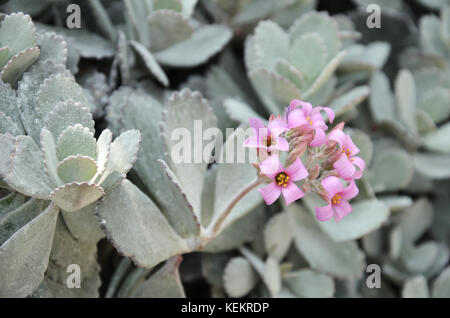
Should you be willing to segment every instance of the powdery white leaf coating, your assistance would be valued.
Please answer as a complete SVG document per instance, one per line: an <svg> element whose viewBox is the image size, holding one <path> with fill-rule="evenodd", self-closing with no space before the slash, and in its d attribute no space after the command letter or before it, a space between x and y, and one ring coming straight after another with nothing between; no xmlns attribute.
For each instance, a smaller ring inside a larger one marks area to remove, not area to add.
<svg viewBox="0 0 450 318"><path fill-rule="evenodd" d="M258 276L249 262L243 257L235 257L230 260L227 264L223 276L223 280L225 289L228 295L232 297L241 297L245 296L255 287L259 280Z"/></svg>
<svg viewBox="0 0 450 318"><path fill-rule="evenodd" d="M81 209L94 202L104 195L104 191L102 187L98 186L99 185L84 183L75 182L64 185L57 188L51 193L50 197L53 202L62 209L69 212L74 212Z"/></svg>

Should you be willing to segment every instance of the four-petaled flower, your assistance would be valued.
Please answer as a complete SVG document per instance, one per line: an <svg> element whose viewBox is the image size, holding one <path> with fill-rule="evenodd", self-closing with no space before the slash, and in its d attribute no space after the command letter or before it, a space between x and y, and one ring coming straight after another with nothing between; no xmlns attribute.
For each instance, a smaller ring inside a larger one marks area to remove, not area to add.
<svg viewBox="0 0 450 318"><path fill-rule="evenodd" d="M333 141L337 142L342 152L337 159L333 164L333 167L337 172L339 176L348 181L361 178L363 171L365 167L365 163L363 159L356 156L360 151L353 142L350 136L346 134L340 130L334 129L328 136L329 141ZM359 169L359 170L355 169L355 164Z"/></svg>
<svg viewBox="0 0 450 318"><path fill-rule="evenodd" d="M299 127L305 131L315 131L314 139L310 142L310 146L315 147L321 146L327 142L325 132L328 128L321 115L321 111L325 111L331 124L334 119L334 113L332 109L328 107L317 106L313 108L311 104L309 103L298 100L293 100L290 104L287 119L288 128L292 128ZM297 108L300 104L301 108Z"/></svg>
<svg viewBox="0 0 450 318"><path fill-rule="evenodd" d="M289 151L289 145L287 141L279 135L288 130L287 125L284 120L278 119L274 119L269 121L269 122L266 128L264 124L259 118L251 117L250 120L250 127L254 130L255 134L254 136L251 136L245 140L244 145L246 147L252 147L261 148L271 152L275 149L282 151Z"/></svg>
<svg viewBox="0 0 450 318"><path fill-rule="evenodd" d="M291 165L286 168L283 167L277 155L272 155L261 163L260 164L261 173L274 181L262 188L258 189L266 203L269 205L276 201L280 195L282 193L287 205L304 196L303 191L293 182L301 180L307 177L308 173L300 159L298 158Z"/></svg>
<svg viewBox="0 0 450 318"><path fill-rule="evenodd" d="M349 184L345 189L342 182L339 178L334 176L330 176L323 179L321 183L323 187L326 192L324 199L328 202L328 205L321 207L315 207L317 219L320 221L324 221L329 220L333 215L336 221L340 221L343 217L352 211L352 206L347 201L353 198L357 195L359 191L356 185L353 180Z"/></svg>

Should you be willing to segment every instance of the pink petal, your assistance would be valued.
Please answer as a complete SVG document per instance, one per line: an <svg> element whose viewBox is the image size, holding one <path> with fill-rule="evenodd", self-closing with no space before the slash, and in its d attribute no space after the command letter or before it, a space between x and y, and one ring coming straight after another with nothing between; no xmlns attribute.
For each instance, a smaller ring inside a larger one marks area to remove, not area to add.
<svg viewBox="0 0 450 318"><path fill-rule="evenodd" d="M330 201L332 197L333 197L338 193L342 192L344 188L341 180L338 178L334 176L330 176L325 178L324 178L321 183L324 188L327 191Z"/></svg>
<svg viewBox="0 0 450 318"><path fill-rule="evenodd" d="M328 205L323 207L315 207L316 212L316 216L319 221L326 221L330 219L333 215L333 210L331 204Z"/></svg>
<svg viewBox="0 0 450 318"><path fill-rule="evenodd" d="M302 102L299 100L297 99L295 99L291 101L289 106L291 111L299 106Z"/></svg>
<svg viewBox="0 0 450 318"><path fill-rule="evenodd" d="M343 131L336 129L334 129L329 133L328 138L330 141L334 141L337 142L343 149L343 145L345 145L347 138L346 140L346 136Z"/></svg>
<svg viewBox="0 0 450 318"><path fill-rule="evenodd" d="M263 147L265 148L264 144L263 144L261 139L256 136L251 136L247 138L244 143L244 147Z"/></svg>
<svg viewBox="0 0 450 318"><path fill-rule="evenodd" d="M352 180L348 186L341 192L341 195L343 200L350 200L357 196L359 192L359 191L354 181Z"/></svg>
<svg viewBox="0 0 450 318"><path fill-rule="evenodd" d="M284 120L278 119L277 119L269 122L267 128L272 136L275 137L277 137L282 133L289 129L288 128L287 124Z"/></svg>
<svg viewBox="0 0 450 318"><path fill-rule="evenodd" d="M285 187L281 187L282 194L285 199L287 205L288 205L304 196L304 194L296 184L292 182L291 182Z"/></svg>
<svg viewBox="0 0 450 318"><path fill-rule="evenodd" d="M277 200L281 193L281 189L274 181L266 186L258 189L267 205L270 205Z"/></svg>
<svg viewBox="0 0 450 318"><path fill-rule="evenodd" d="M322 111L322 110L326 112L328 119L330 123L333 123L335 117L335 113L334 112L331 108L327 107L318 106L314 108L313 112L319 111L318 112Z"/></svg>
<svg viewBox="0 0 450 318"><path fill-rule="evenodd" d="M275 141L275 145L271 146L281 151L288 151L289 149L289 143L284 138L280 137L276 137Z"/></svg>
<svg viewBox="0 0 450 318"><path fill-rule="evenodd" d="M305 115L306 116L310 116L312 113L312 108L313 110L312 104L307 102L303 102L301 101L300 103L302 107L303 111Z"/></svg>
<svg viewBox="0 0 450 318"><path fill-rule="evenodd" d="M278 155L271 155L271 156L262 162L261 162L259 166L263 174L273 179L279 172L283 171L283 166L282 166L280 161Z"/></svg>
<svg viewBox="0 0 450 318"><path fill-rule="evenodd" d="M262 120L256 117L250 117L249 120L250 127L254 129L255 133L257 134L260 129L265 128L265 126Z"/></svg>
<svg viewBox="0 0 450 318"><path fill-rule="evenodd" d="M365 168L365 163L363 159L359 157L355 157L351 158L353 164L357 166L360 169L356 171L353 177L356 179L360 179L362 176L363 172Z"/></svg>
<svg viewBox="0 0 450 318"><path fill-rule="evenodd" d="M337 172L339 176L346 180L347 180L353 177L355 173L356 169L353 165L352 163L345 154L343 154L334 162L333 167Z"/></svg>
<svg viewBox="0 0 450 318"><path fill-rule="evenodd" d="M360 151L360 149L356 147L356 146L353 142L350 136L348 135L346 135L346 141L343 147L350 152L350 157L352 157L359 153Z"/></svg>
<svg viewBox="0 0 450 318"><path fill-rule="evenodd" d="M292 128L308 124L304 115L303 111L300 109L296 109L290 113L288 117L288 127L291 128Z"/></svg>
<svg viewBox="0 0 450 318"><path fill-rule="evenodd" d="M325 133L322 129L318 128L315 129L315 134L314 138L310 144L310 146L315 147L321 146L327 142L327 139Z"/></svg>
<svg viewBox="0 0 450 318"><path fill-rule="evenodd" d="M296 181L301 180L307 177L308 176L308 172L304 166L300 158L297 158L292 164L285 169L285 171L292 181Z"/></svg>
<svg viewBox="0 0 450 318"><path fill-rule="evenodd" d="M335 219L336 221L340 221L343 217L352 211L352 206L346 201L341 201L341 203L339 204L333 205L333 206L335 213Z"/></svg>

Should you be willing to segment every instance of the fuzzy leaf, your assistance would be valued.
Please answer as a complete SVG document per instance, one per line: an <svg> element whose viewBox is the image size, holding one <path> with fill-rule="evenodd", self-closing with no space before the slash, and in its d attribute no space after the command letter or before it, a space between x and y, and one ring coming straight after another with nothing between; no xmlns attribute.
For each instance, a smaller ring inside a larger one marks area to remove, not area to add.
<svg viewBox="0 0 450 318"><path fill-rule="evenodd" d="M450 177L450 157L449 155L429 153L417 153L414 158L414 164L418 172L419 172L426 177L433 179L444 179Z"/></svg>
<svg viewBox="0 0 450 318"><path fill-rule="evenodd" d="M69 156L59 163L57 167L57 171L58 175L64 183L79 182L86 182L93 178L93 177L97 172L97 166L94 160L90 157L79 155Z"/></svg>
<svg viewBox="0 0 450 318"><path fill-rule="evenodd" d="M251 265L246 258L242 257L234 257L226 265L223 277L224 286L226 291L229 296L234 297L241 297L245 296L255 287L258 282L258 277Z"/></svg>
<svg viewBox="0 0 450 318"><path fill-rule="evenodd" d="M404 285L402 291L402 297L405 298L429 298L429 291L426 279L422 276L415 276L407 281Z"/></svg>
<svg viewBox="0 0 450 318"><path fill-rule="evenodd" d="M447 119L450 114L450 93L448 89L441 87L434 87L429 90L423 95L418 104L418 108L423 110L430 116L433 121L437 124Z"/></svg>
<svg viewBox="0 0 450 318"><path fill-rule="evenodd" d="M333 296L335 288L333 279L328 276L324 274L320 273L307 269L301 270L289 273L283 277L283 281L287 286L296 296L304 298L328 298Z"/></svg>
<svg viewBox="0 0 450 318"><path fill-rule="evenodd" d="M90 132L89 128L81 126L79 123L74 126L70 126L59 135L56 146L56 152L59 159L61 161L70 156L80 155L87 156L95 160L97 157L97 150L96 141L92 132Z"/></svg>
<svg viewBox="0 0 450 318"><path fill-rule="evenodd" d="M416 92L414 79L410 71L406 70L402 70L398 75L395 82L395 96L398 110L398 114L401 121L415 134L417 133L415 114L417 106L416 103Z"/></svg>
<svg viewBox="0 0 450 318"><path fill-rule="evenodd" d="M355 107L368 97L370 91L368 86L358 86L340 96L335 99L330 103L330 107L334 110L336 117L343 115Z"/></svg>
<svg viewBox="0 0 450 318"><path fill-rule="evenodd" d="M22 73L26 71L37 59L39 56L40 51L38 47L33 47L24 50L18 53L12 57L9 61L3 68L0 74L0 77L3 82L8 83L15 85L22 75Z"/></svg>
<svg viewBox="0 0 450 318"><path fill-rule="evenodd" d="M63 210L70 212L78 211L79 210L94 202L104 195L104 190L100 187L94 184L82 183L73 182L73 183L66 184L56 189L52 192L50 196L52 201Z"/></svg>
<svg viewBox="0 0 450 318"><path fill-rule="evenodd" d="M40 143L45 170L46 174L47 174L52 186L55 187L61 186L63 183L59 177L57 173L57 168L59 160L56 153L56 147L54 139L50 131L45 128L41 129L41 138Z"/></svg>
<svg viewBox="0 0 450 318"><path fill-rule="evenodd" d="M68 56L68 48L67 43L62 35L59 35L53 32L38 32L38 40L40 51L39 60L41 61L52 60L54 63L59 64L66 65Z"/></svg>
<svg viewBox="0 0 450 318"><path fill-rule="evenodd" d="M373 42L366 46L355 44L347 48L347 53L339 67L339 71L359 72L357 71L375 71L381 69L385 63L389 55L390 51L390 44L386 42Z"/></svg>
<svg viewBox="0 0 450 318"><path fill-rule="evenodd" d="M270 219L266 224L264 231L264 241L267 253L271 257L279 261L283 259L287 252L291 244L293 238L293 234L290 227L289 222L289 217L286 213L282 212L277 214Z"/></svg>
<svg viewBox="0 0 450 318"><path fill-rule="evenodd" d="M435 298L446 298L450 297L450 269L448 266L438 277L435 281L432 287L432 297Z"/></svg>
<svg viewBox="0 0 450 318"><path fill-rule="evenodd" d="M370 80L370 84L371 92L369 100L369 104L372 116L376 122L381 122L387 119L393 119L396 117L395 112L395 107L394 98L390 88L389 80L386 75L382 72L375 72L372 76Z"/></svg>
<svg viewBox="0 0 450 318"><path fill-rule="evenodd" d="M65 211L61 211L64 221L70 233L76 240L84 242L89 242L96 243L105 236L101 229L99 222L94 213L95 209L96 203L93 203L79 210L75 213Z"/></svg>
<svg viewBox="0 0 450 318"><path fill-rule="evenodd" d="M157 10L148 17L148 22L151 39L151 50L157 51L165 49L177 43L187 39L193 34L193 28L189 22L182 14L169 10Z"/></svg>
<svg viewBox="0 0 450 318"><path fill-rule="evenodd" d="M402 234L402 238L405 244L411 244L422 236L428 229L431 225L433 218L433 207L430 201L426 198L422 198L414 202L414 203L411 207L407 208L399 214L396 218L394 222L400 226Z"/></svg>
<svg viewBox="0 0 450 318"><path fill-rule="evenodd" d="M0 40L1 46L8 46L9 50L9 58L11 58L18 53L32 47L36 47L36 39L35 28L32 21L30 16L20 12L18 13L13 13L9 15L6 15L1 24L0 31Z"/></svg>

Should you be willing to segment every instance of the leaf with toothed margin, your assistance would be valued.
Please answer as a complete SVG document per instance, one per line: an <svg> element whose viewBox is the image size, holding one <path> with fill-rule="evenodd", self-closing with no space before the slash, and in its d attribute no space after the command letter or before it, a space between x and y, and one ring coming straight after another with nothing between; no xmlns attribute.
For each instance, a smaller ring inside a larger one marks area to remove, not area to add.
<svg viewBox="0 0 450 318"><path fill-rule="evenodd" d="M73 76L62 73L50 75L42 84L39 89L37 101L37 115L42 119L50 112L54 109L58 102L63 102L71 99L80 102L84 105L88 105L89 109L93 108L91 106L86 93L81 86L77 84Z"/></svg>
<svg viewBox="0 0 450 318"><path fill-rule="evenodd" d="M261 116L254 111L251 107L244 102L240 100L232 98L228 98L224 100L223 105L231 119L241 124L248 123L249 117L255 117L265 120Z"/></svg>
<svg viewBox="0 0 450 318"><path fill-rule="evenodd" d="M158 62L164 65L175 67L191 67L196 66L205 62L211 57L222 49L228 43L232 36L231 30L227 27L223 25L216 25L212 24L200 27L193 33L191 37L155 54L155 57Z"/></svg>
<svg viewBox="0 0 450 318"><path fill-rule="evenodd" d="M21 135L14 138L10 135L0 135L0 143L3 144L1 153L5 156L0 164L0 175L7 184L15 190L25 195L41 199L48 199L52 188L44 166L40 149L30 136Z"/></svg>
<svg viewBox="0 0 450 318"><path fill-rule="evenodd" d="M140 43L134 40L130 41L131 46L137 51L143 60L147 68L156 78L159 82L165 86L169 86L169 80L167 76L164 71L155 59L150 51L146 50L148 49Z"/></svg>
<svg viewBox="0 0 450 318"><path fill-rule="evenodd" d="M57 167L57 171L58 175L64 183L81 182L87 182L93 178L97 171L97 166L95 162L91 157L79 155L70 155L60 162Z"/></svg>
<svg viewBox="0 0 450 318"><path fill-rule="evenodd" d="M51 60L55 63L66 65L67 62L68 52L67 42L64 39L64 37L53 32L38 32L37 35L38 42L40 49L39 61Z"/></svg>
<svg viewBox="0 0 450 318"><path fill-rule="evenodd" d="M99 175L103 174L104 171L106 167L106 165L110 156L111 148L112 134L110 130L108 129L104 129L106 130L103 130L99 137L97 141L96 148L97 146L97 162L96 160L97 168L97 174Z"/></svg>
<svg viewBox="0 0 450 318"><path fill-rule="evenodd" d="M203 135L204 131L212 127L216 127L216 118L212 109L204 98L197 92L192 92L188 89L181 90L183 91L172 94L167 103L165 113L164 111L161 127L161 135L166 153L168 164L176 176L180 184L182 192L186 193L186 199L192 207L195 214L200 216L201 192L209 158L203 158L204 147L210 142L197 137ZM183 158L180 158L180 140L184 143L189 142L192 155L188 159L183 153ZM176 161L183 161L179 163Z"/></svg>
<svg viewBox="0 0 450 318"><path fill-rule="evenodd" d="M186 297L179 273L179 267L182 260L182 256L174 256L168 260L165 264L137 287L130 296L134 298L184 298Z"/></svg>
<svg viewBox="0 0 450 318"><path fill-rule="evenodd" d="M388 219L390 215L390 212L388 208L383 202L376 200L365 200L352 203L352 211L337 223L333 218L327 221L317 221L317 223L322 230L332 239L337 242L343 242L358 239L380 228ZM323 206L327 204L316 195L311 195L307 194L303 199L308 208L313 216L315 216L315 206Z"/></svg>
<svg viewBox="0 0 450 318"><path fill-rule="evenodd" d="M55 188L61 186L63 183L57 173L57 168L59 160L56 153L56 147L54 139L50 131L45 128L41 129L40 143L45 170L54 189Z"/></svg>
<svg viewBox="0 0 450 318"><path fill-rule="evenodd" d="M81 155L90 157L95 160L97 157L97 148L96 141L92 132L86 127L84 127L80 124L75 124L75 126L70 126L62 132L59 136L57 140L56 146L56 150L57 156L60 161L72 155Z"/></svg>
<svg viewBox="0 0 450 318"><path fill-rule="evenodd" d="M40 50L38 47L33 47L24 50L18 53L12 57L6 65L5 65L0 73L0 77L3 82L8 83L15 85L25 71L36 61L39 56Z"/></svg>
<svg viewBox="0 0 450 318"><path fill-rule="evenodd" d="M61 133L69 126L74 126L78 124L88 128L94 134L94 122L92 116L87 107L88 106L76 101L71 99L66 101L57 103L53 110L45 117L44 123L48 130L52 133L55 138L58 138Z"/></svg>
<svg viewBox="0 0 450 318"><path fill-rule="evenodd" d="M7 133L13 135L13 136L22 135L24 134L23 130L14 122L12 118L8 116L4 113L0 111L0 132L1 134L5 134Z"/></svg>
<svg viewBox="0 0 450 318"><path fill-rule="evenodd" d="M287 79L266 69L255 69L249 73L249 77L254 88L267 110L272 113L280 113L284 106L290 103L291 100L301 98L301 93L294 84Z"/></svg>
<svg viewBox="0 0 450 318"><path fill-rule="evenodd" d="M259 277L247 259L239 256L231 259L227 264L224 271L223 277L223 281L225 289L228 295L232 297L244 297L256 286L259 281Z"/></svg>
<svg viewBox="0 0 450 318"><path fill-rule="evenodd" d="M372 42L366 46L359 44L354 44L346 48L347 53L339 67L339 71L350 72L375 71L381 69L388 58L391 48L390 44L386 42Z"/></svg>
<svg viewBox="0 0 450 318"><path fill-rule="evenodd" d="M4 65L8 62L9 56L9 48L6 46L0 48L0 69L2 69Z"/></svg>
<svg viewBox="0 0 450 318"><path fill-rule="evenodd" d="M347 112L354 108L367 98L369 96L370 90L368 86L362 85L364 86L359 86L355 87L349 91L336 98L330 103L330 107L334 110L336 117L343 115Z"/></svg>
<svg viewBox="0 0 450 318"><path fill-rule="evenodd" d="M355 241L341 242L335 242L321 230L312 217L306 210L299 205L290 205L287 211L292 219L292 226L294 226L294 241L298 251L302 254L312 268L339 278L355 278L361 276L365 267L364 254L358 247Z"/></svg>
<svg viewBox="0 0 450 318"><path fill-rule="evenodd" d="M37 43L36 36L36 31L30 16L21 12L17 13L13 13L9 15L6 15L1 23L0 32L0 40L1 46L8 46L9 50L9 58L26 49L32 47L36 47Z"/></svg>
<svg viewBox="0 0 450 318"><path fill-rule="evenodd" d="M99 186L94 184L82 183L72 182L74 183L66 184L56 189L51 193L50 197L53 202L62 209L69 212L73 212L81 209L94 202L104 195L104 190Z"/></svg>
<svg viewBox="0 0 450 318"><path fill-rule="evenodd" d="M79 241L96 243L105 236L101 229L99 222L95 215L95 209L96 203L93 203L79 210L75 213L69 212L62 210L61 212L63 216L64 222L72 236Z"/></svg>
<svg viewBox="0 0 450 318"><path fill-rule="evenodd" d="M44 278L44 274L47 268L50 252L52 245L54 230L59 209L51 203L46 209L36 217L15 232L7 241L0 245L0 280L2 283L0 286L0 297L24 297L28 296L37 288Z"/></svg>
<svg viewBox="0 0 450 318"><path fill-rule="evenodd" d="M192 35L193 28L188 19L179 13L171 10L156 10L148 18L148 24L151 40L151 47L152 51L157 51L165 49L177 43L187 39Z"/></svg>
<svg viewBox="0 0 450 318"><path fill-rule="evenodd" d="M175 174L163 160L158 160L168 180L169 185L174 197L178 204L181 208L181 210L177 211L177 219L169 219L170 223L181 237L185 238L193 236L198 236L200 232L199 213L198 215L199 211L194 211L192 206L189 202L186 195Z"/></svg>
<svg viewBox="0 0 450 318"><path fill-rule="evenodd" d="M139 150L139 146L141 141L141 135L139 131L135 130L129 130L124 132L112 142L110 149L110 154L104 171L100 179L97 183L101 185L107 191L119 183L126 175L136 161Z"/></svg>
<svg viewBox="0 0 450 318"><path fill-rule="evenodd" d="M284 59L278 59L275 66L276 72L280 75L284 77L294 84L298 89L302 89L304 87L305 83L305 78L303 73L294 66Z"/></svg>
<svg viewBox="0 0 450 318"><path fill-rule="evenodd" d="M4 113L11 118L12 118L15 123L19 124L21 120L20 121L20 116L18 104L18 100L16 96L16 92L12 89L10 85L1 81L0 82L0 112Z"/></svg>
<svg viewBox="0 0 450 318"><path fill-rule="evenodd" d="M417 153L414 157L414 164L418 172L427 177L431 179L444 179L450 177L450 156L447 154L425 153Z"/></svg>
<svg viewBox="0 0 450 318"><path fill-rule="evenodd" d="M153 202L133 184L127 180L123 180L121 184L108 193L97 205L96 214L100 220L102 227L108 238L120 254L131 257L135 263L139 266L150 268L167 259L172 256L183 253L189 250L187 243L178 236Z"/></svg>

